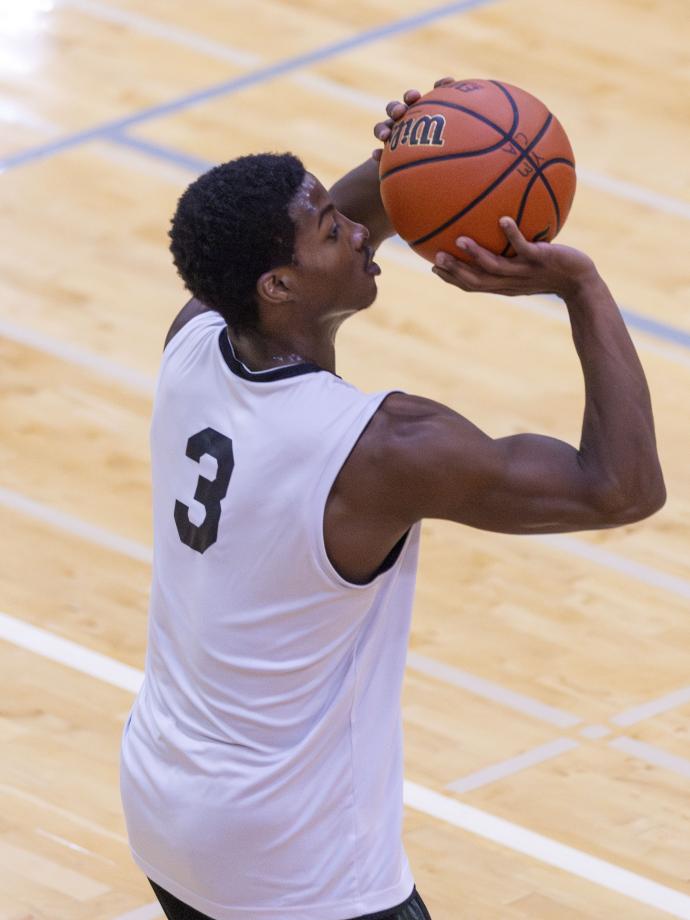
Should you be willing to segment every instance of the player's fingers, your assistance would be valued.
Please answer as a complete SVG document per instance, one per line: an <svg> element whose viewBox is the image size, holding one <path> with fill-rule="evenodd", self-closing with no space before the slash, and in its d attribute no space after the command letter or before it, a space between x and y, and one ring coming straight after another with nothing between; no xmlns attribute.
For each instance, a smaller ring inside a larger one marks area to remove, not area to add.
<svg viewBox="0 0 690 920"><path fill-rule="evenodd" d="M445 252L438 252L435 257L434 272L445 281L468 291L475 291L482 290L483 280L479 272L470 265L457 259Z"/></svg>
<svg viewBox="0 0 690 920"><path fill-rule="evenodd" d="M421 97L421 91L414 89L408 89L403 96L404 101L408 106L412 105L418 101Z"/></svg>
<svg viewBox="0 0 690 920"><path fill-rule="evenodd" d="M464 290L467 291L471 290L464 279L437 265L433 265L430 271L446 283L451 284Z"/></svg>
<svg viewBox="0 0 690 920"><path fill-rule="evenodd" d="M531 256L533 253L533 244L527 241L514 220L510 217L504 216L499 221L500 226L504 234L518 256Z"/></svg>
<svg viewBox="0 0 690 920"><path fill-rule="evenodd" d="M493 272L484 268L475 260L470 263L459 260L444 252L438 252L435 258L435 267L439 268L438 274L444 280L457 286L468 292L481 292L513 295L521 292L525 294L524 285L524 277L529 274L530 268L523 264L516 273ZM510 263L511 261L498 256L494 257L502 263Z"/></svg>
<svg viewBox="0 0 690 920"><path fill-rule="evenodd" d="M378 123L374 126L374 135L380 140L385 142L391 134L391 129L394 122L391 118Z"/></svg>
<svg viewBox="0 0 690 920"><path fill-rule="evenodd" d="M434 83L434 89L442 86L450 85L456 82L455 78L446 76L448 77L441 78Z"/></svg>
<svg viewBox="0 0 690 920"><path fill-rule="evenodd" d="M515 273L515 266L513 261L492 252L480 246L473 239L466 237L459 237L456 241L457 247L472 259L472 263L480 268L485 272L495 276L511 275Z"/></svg>
<svg viewBox="0 0 690 920"><path fill-rule="evenodd" d="M382 150L381 148L377 148L372 151L371 157L374 161L379 162L381 158L382 154Z"/></svg>
<svg viewBox="0 0 690 920"><path fill-rule="evenodd" d="M389 101L386 106L386 112L389 117L395 121L402 117L407 110L407 105L403 102L396 100Z"/></svg>

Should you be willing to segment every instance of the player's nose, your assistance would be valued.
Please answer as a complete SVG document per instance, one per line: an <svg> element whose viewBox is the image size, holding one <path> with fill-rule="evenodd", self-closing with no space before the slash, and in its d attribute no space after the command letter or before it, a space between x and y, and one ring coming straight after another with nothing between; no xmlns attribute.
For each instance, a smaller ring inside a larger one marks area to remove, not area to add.
<svg viewBox="0 0 690 920"><path fill-rule="evenodd" d="M354 246L357 250L361 250L367 242L370 234L368 228L362 224L353 222L353 226L352 237Z"/></svg>

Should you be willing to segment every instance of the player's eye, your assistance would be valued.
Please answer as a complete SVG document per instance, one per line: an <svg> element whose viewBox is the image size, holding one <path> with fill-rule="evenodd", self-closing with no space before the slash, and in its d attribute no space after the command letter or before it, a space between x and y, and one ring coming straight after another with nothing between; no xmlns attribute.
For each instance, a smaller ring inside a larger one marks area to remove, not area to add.
<svg viewBox="0 0 690 920"><path fill-rule="evenodd" d="M339 234L339 228L337 222L334 221L327 238L333 239L337 239Z"/></svg>

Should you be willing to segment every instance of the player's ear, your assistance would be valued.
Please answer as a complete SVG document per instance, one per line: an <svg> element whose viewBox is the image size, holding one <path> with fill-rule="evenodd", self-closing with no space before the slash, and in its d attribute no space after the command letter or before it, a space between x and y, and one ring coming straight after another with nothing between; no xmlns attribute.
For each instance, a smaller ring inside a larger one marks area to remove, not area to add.
<svg viewBox="0 0 690 920"><path fill-rule="evenodd" d="M273 304L278 305L293 300L295 296L293 276L288 267L278 267L262 274L257 281L256 288L258 296L264 301Z"/></svg>

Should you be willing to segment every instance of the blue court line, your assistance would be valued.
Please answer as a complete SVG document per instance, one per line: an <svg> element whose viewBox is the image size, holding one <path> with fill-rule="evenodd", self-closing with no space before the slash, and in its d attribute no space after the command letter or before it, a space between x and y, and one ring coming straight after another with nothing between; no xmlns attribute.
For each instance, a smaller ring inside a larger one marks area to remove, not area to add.
<svg viewBox="0 0 690 920"><path fill-rule="evenodd" d="M457 0L361 33L271 65L267 65L240 76L161 104L147 108L135 114L96 126L0 159L0 173L58 153L154 119L177 112L217 97L234 93L326 59L334 57L344 52L422 27L445 17L489 4L494 0Z"/></svg>
<svg viewBox="0 0 690 920"><path fill-rule="evenodd" d="M198 176L213 166L212 162L137 137L116 132L107 135L107 140L119 145L130 148L138 152L176 165L189 170ZM636 312L624 307L619 307L628 326L653 337L690 349L690 333L671 325ZM407 248L406 244L397 236L396 241L402 246ZM548 298L556 303L561 300L554 295Z"/></svg>
<svg viewBox="0 0 690 920"><path fill-rule="evenodd" d="M690 349L690 332L678 328L630 310L631 309L621 307L621 312L627 324L631 327L647 334L670 342L675 345Z"/></svg>
<svg viewBox="0 0 690 920"><path fill-rule="evenodd" d="M672 343L690 349L690 333L679 328L631 310L618 304L620 311L629 327L655 337ZM557 295L541 295L546 296L556 304L562 301Z"/></svg>
<svg viewBox="0 0 690 920"><path fill-rule="evenodd" d="M132 149L137 152L151 157L171 163L199 175L207 171L217 164L195 156L136 136L118 132L112 132L104 135L103 139L118 145Z"/></svg>

